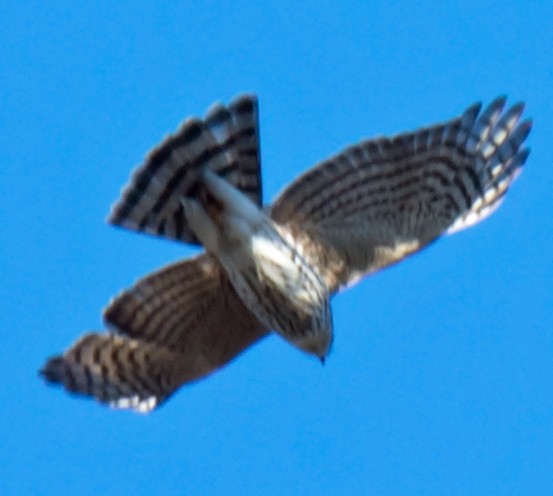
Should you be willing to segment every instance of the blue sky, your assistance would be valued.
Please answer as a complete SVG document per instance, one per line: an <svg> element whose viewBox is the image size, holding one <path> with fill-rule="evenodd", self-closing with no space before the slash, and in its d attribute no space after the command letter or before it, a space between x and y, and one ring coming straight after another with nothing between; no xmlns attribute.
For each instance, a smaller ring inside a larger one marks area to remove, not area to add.
<svg viewBox="0 0 553 496"><path fill-rule="evenodd" d="M553 250L552 208L553 52L553 5L550 1L422 2L346 1L205 2L4 2L0 7L0 145L3 157L0 175L1 252L0 321L4 341L0 393L0 493L4 495L224 494L549 495L553 486ZM475 100L489 101L501 92L527 103L527 115L534 119L528 164L497 214L474 229L443 239L419 255L366 280L334 300L335 346L325 368L275 337L268 338L218 374L182 390L150 417L114 411L45 386L35 373L48 355L63 350L84 331L102 328L101 311L111 296L148 272L193 253L188 247L107 227L104 218L132 170L153 146L190 114L202 114L215 99L226 101L243 90L259 94L265 202L305 168L363 137L400 132L455 116Z"/></svg>

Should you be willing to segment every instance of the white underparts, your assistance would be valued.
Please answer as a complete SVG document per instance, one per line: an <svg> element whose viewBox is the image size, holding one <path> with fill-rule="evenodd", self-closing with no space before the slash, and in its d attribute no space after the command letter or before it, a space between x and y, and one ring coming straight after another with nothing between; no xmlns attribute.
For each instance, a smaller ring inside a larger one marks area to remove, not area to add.
<svg viewBox="0 0 553 496"><path fill-rule="evenodd" d="M207 170L202 178L208 193L207 198L187 198L182 201L185 215L189 226L207 250L220 261L237 293L256 317L268 327L274 329L289 341L303 350L322 358L326 356L331 343L332 325L329 306L329 293L323 280L294 247L293 242L284 238L279 232L271 219L247 197L226 181Z"/></svg>
<svg viewBox="0 0 553 496"><path fill-rule="evenodd" d="M306 284L308 277L306 273L301 270L301 266L299 261L294 262L294 258L292 253L292 249L284 250L282 245L275 244L274 241L262 235L253 235L251 242L252 254L258 265L258 270L278 288L284 293L294 300L313 306L321 303L318 301L314 301L313 292L307 290Z"/></svg>

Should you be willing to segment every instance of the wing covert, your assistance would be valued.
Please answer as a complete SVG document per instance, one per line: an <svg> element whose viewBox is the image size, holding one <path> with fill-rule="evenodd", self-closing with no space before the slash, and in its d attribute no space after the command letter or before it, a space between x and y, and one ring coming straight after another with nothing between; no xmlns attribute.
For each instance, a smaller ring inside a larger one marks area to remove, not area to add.
<svg viewBox="0 0 553 496"><path fill-rule="evenodd" d="M205 368L213 368L227 361L254 341L267 333L262 326L243 304L235 292L224 271L216 260L211 255L204 254L170 265L143 278L114 298L104 311L104 319L109 328L120 334L149 341L186 354L198 361L188 366L190 379L195 375L202 375Z"/></svg>
<svg viewBox="0 0 553 496"><path fill-rule="evenodd" d="M422 248L442 234L469 227L489 215L500 203L509 186L520 171L529 153L523 144L531 128L531 121L519 122L524 106L518 103L503 113L505 97L495 99L481 114L479 103L472 105L459 117L444 123L391 137L377 137L347 148L340 153L309 170L284 190L271 207L271 217L302 242L306 256L319 266L330 287L334 290L351 283L364 275L389 265Z"/></svg>
<svg viewBox="0 0 553 496"><path fill-rule="evenodd" d="M182 385L203 378L226 364L262 337L269 333L244 306L216 261L206 254L171 265L140 280L132 287L119 295L105 308L104 319L114 333L89 333L82 337L62 355L50 358L40 372L49 382L62 384L69 391L94 397L98 400L118 408L129 408L145 413L158 406Z"/></svg>

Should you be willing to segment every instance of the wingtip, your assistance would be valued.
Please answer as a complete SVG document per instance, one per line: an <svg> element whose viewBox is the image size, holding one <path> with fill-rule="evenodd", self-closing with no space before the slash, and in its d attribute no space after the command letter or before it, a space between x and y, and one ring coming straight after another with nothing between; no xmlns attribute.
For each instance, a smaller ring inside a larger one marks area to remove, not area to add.
<svg viewBox="0 0 553 496"><path fill-rule="evenodd" d="M517 113L515 114L520 115L524 112L525 106L525 102L521 101L517 101L512 105L510 111L513 113Z"/></svg>
<svg viewBox="0 0 553 496"><path fill-rule="evenodd" d="M519 128L523 128L524 129L529 133L533 125L533 119L529 118L528 118L519 124Z"/></svg>
<svg viewBox="0 0 553 496"><path fill-rule="evenodd" d="M525 142L531 130L532 126L532 119L527 119L520 123L512 134L513 138L519 145Z"/></svg>
<svg viewBox="0 0 553 496"><path fill-rule="evenodd" d="M471 104L465 112L465 113L469 114L473 114L475 117L481 110L483 105L483 101L475 101L472 105Z"/></svg>
<svg viewBox="0 0 553 496"><path fill-rule="evenodd" d="M62 356L55 356L48 359L41 369L38 370L38 375L44 380L49 383L58 384L63 382L63 373L65 366L64 360Z"/></svg>
<svg viewBox="0 0 553 496"><path fill-rule="evenodd" d="M491 102L490 107L498 107L503 108L505 105L507 100L507 96L506 94L503 94L499 95Z"/></svg>
<svg viewBox="0 0 553 496"><path fill-rule="evenodd" d="M116 226L117 224L115 210L113 206L108 213L105 218L105 223L108 225Z"/></svg>
<svg viewBox="0 0 553 496"><path fill-rule="evenodd" d="M517 153L517 158L518 164L517 162L517 167L520 168L525 164L529 156L531 151L530 147L525 147Z"/></svg>

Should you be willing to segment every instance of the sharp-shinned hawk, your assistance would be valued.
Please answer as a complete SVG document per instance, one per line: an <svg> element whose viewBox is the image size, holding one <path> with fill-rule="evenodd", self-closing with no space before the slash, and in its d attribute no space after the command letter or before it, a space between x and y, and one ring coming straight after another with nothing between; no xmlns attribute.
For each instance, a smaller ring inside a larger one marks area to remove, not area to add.
<svg viewBox="0 0 553 496"><path fill-rule="evenodd" d="M227 105L214 104L203 119L191 118L149 154L143 165L135 171L108 219L111 224L182 242L204 245L205 253L170 265L144 278L112 300L103 314L110 333L87 333L60 356L49 359L40 373L50 382L61 383L69 391L89 395L113 406L147 412L163 402L181 385L202 378L221 367L272 330L298 348L324 361L333 341L330 298L362 277L397 262L428 245L439 236L469 227L486 217L498 206L530 153L523 145L532 125L529 120L519 122L524 106L520 103L505 110L505 97L498 98L481 112L481 105L476 103L455 119L412 132L362 141L307 171L286 188L270 206L262 207L257 98L244 94Z"/></svg>

